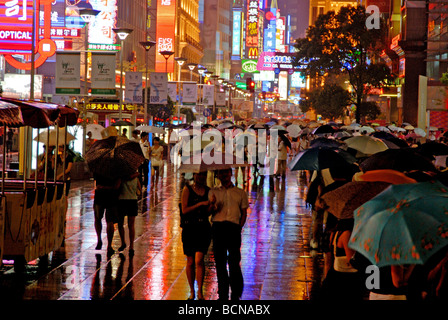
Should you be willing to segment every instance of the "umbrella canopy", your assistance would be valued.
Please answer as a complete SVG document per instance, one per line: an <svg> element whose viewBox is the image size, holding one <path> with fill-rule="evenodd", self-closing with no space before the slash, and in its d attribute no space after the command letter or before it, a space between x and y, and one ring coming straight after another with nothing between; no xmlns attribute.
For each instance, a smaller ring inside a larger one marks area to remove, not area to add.
<svg viewBox="0 0 448 320"><path fill-rule="evenodd" d="M291 160L288 166L291 171L298 170L316 170L320 171L326 168L335 167L347 167L356 161L354 157L345 151L337 148L331 148L318 147L306 149L300 152Z"/></svg>
<svg viewBox="0 0 448 320"><path fill-rule="evenodd" d="M367 155L375 154L375 153L387 150L388 149L386 145L382 140L369 136L355 136L344 140L348 147L359 151Z"/></svg>
<svg viewBox="0 0 448 320"><path fill-rule="evenodd" d="M71 126L76 125L78 120L79 115L79 111L75 108L73 108L66 106L59 106L60 114L60 118L58 122L59 127Z"/></svg>
<svg viewBox="0 0 448 320"><path fill-rule="evenodd" d="M317 147L324 147L335 148L339 148L342 144L336 140L320 137L310 141L310 147L314 148Z"/></svg>
<svg viewBox="0 0 448 320"><path fill-rule="evenodd" d="M46 130L42 132L32 140L37 141L38 141L42 143L47 144L47 140L48 142L49 146L55 146L57 142L58 146L69 143L71 141L76 139L73 135L67 132L68 133L65 133L65 129L66 128L59 128L58 130L56 129ZM65 139L65 134L66 134L67 139L66 141ZM49 136L49 140L46 139L48 139Z"/></svg>
<svg viewBox="0 0 448 320"><path fill-rule="evenodd" d="M361 132L365 131L369 134L375 132L375 129L369 126L362 126L360 129Z"/></svg>
<svg viewBox="0 0 448 320"><path fill-rule="evenodd" d="M34 101L30 101L18 100L6 98L1 98L1 100L15 105L19 107L22 115L23 122L25 126L29 126L35 128L45 128L54 125L59 118L61 113L60 106L55 104L47 103L43 103Z"/></svg>
<svg viewBox="0 0 448 320"><path fill-rule="evenodd" d="M417 149L418 152L424 155L431 156L433 156L448 155L448 145L438 142L434 141L431 141L424 143L420 146Z"/></svg>
<svg viewBox="0 0 448 320"><path fill-rule="evenodd" d="M438 181L410 184L392 185L371 200L365 203L354 212L355 224L349 243L349 247L361 253L379 267L391 265L416 264L423 264L434 254L448 244L448 194L448 188Z"/></svg>
<svg viewBox="0 0 448 320"><path fill-rule="evenodd" d="M372 155L362 162L360 164L361 170L365 172L367 171L383 169L391 169L403 172L407 172L417 170L424 171L437 172L437 170L430 160L419 154L412 149L408 148L409 149L389 149Z"/></svg>
<svg viewBox="0 0 448 320"><path fill-rule="evenodd" d="M112 126L133 126L135 125L130 122L125 120L120 120L112 124Z"/></svg>
<svg viewBox="0 0 448 320"><path fill-rule="evenodd" d="M333 134L333 136L334 138L339 139L351 137L353 136L353 134L347 131L339 131Z"/></svg>
<svg viewBox="0 0 448 320"><path fill-rule="evenodd" d="M136 126L135 130L144 131L144 132L160 134L164 134L165 132L164 128L158 127L147 125L141 125L137 127Z"/></svg>
<svg viewBox="0 0 448 320"><path fill-rule="evenodd" d="M115 178L127 177L135 173L139 166L144 162L145 158L143 154L139 143L130 140L120 136L111 136L105 139L95 141L87 152L85 158L91 172L104 176Z"/></svg>
<svg viewBox="0 0 448 320"><path fill-rule="evenodd" d="M425 137L426 135L426 133L423 129L419 128L415 128L414 131L415 134L421 137Z"/></svg>
<svg viewBox="0 0 448 320"><path fill-rule="evenodd" d="M291 142L288 137L287 137L283 134L279 134L279 136L285 145L287 147L291 149L292 147Z"/></svg>
<svg viewBox="0 0 448 320"><path fill-rule="evenodd" d="M390 129L386 128L388 127L383 126L379 126L375 128L377 130L375 131L382 132L390 132Z"/></svg>
<svg viewBox="0 0 448 320"><path fill-rule="evenodd" d="M407 125L403 128L406 130L414 130L415 128L415 127L411 125Z"/></svg>
<svg viewBox="0 0 448 320"><path fill-rule="evenodd" d="M24 122L20 108L18 106L8 102L0 100L0 123L1 125L5 125L10 127L14 127L25 126Z"/></svg>
<svg viewBox="0 0 448 320"><path fill-rule="evenodd" d="M385 182L393 184L397 184L416 183L416 180L407 176L403 173L399 171L388 169L383 169L379 170L374 170L362 173L355 174L355 180L358 181L382 182Z"/></svg>
<svg viewBox="0 0 448 320"><path fill-rule="evenodd" d="M353 214L354 210L377 195L389 186L391 183L381 182L352 181L354 182L349 182L338 188L332 191L325 193L322 197L328 207L328 211L339 219L346 219L353 218Z"/></svg>
<svg viewBox="0 0 448 320"><path fill-rule="evenodd" d="M96 139L97 140L102 139L102 137L101 133L105 128L102 126L98 124L90 124L86 125L86 133L91 132L92 134L92 139Z"/></svg>
<svg viewBox="0 0 448 320"><path fill-rule="evenodd" d="M272 125L270 129L274 129L281 130L286 131L284 130L288 131L287 130L283 125L274 124L276 125Z"/></svg>
<svg viewBox="0 0 448 320"><path fill-rule="evenodd" d="M219 130L222 130L230 128L234 126L235 125L231 122L225 121L226 122L221 122L223 123L218 124L216 128Z"/></svg>
<svg viewBox="0 0 448 320"><path fill-rule="evenodd" d="M292 124L288 126L287 125L286 129L291 137L295 138L299 136L302 130L300 126L296 124Z"/></svg>
<svg viewBox="0 0 448 320"><path fill-rule="evenodd" d="M197 152L192 155L186 156L181 157L181 164L179 168L179 172L191 172L195 173L207 171L221 170L230 168L239 167L244 167L250 164L244 163L243 159L237 158L235 155L218 152L220 153L209 153L211 154Z"/></svg>
<svg viewBox="0 0 448 320"><path fill-rule="evenodd" d="M335 132L336 131L332 126L328 125L323 125L318 127L311 132L314 134L331 134Z"/></svg>

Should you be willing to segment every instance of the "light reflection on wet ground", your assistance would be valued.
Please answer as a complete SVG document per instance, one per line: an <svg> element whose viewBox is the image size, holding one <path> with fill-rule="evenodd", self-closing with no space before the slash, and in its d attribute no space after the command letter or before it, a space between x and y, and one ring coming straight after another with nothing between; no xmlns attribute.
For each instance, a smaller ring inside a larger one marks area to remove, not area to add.
<svg viewBox="0 0 448 320"><path fill-rule="evenodd" d="M64 300L117 299L156 300L186 300L190 294L185 269L186 259L183 254L179 221L178 203L181 185L179 175L169 165L165 167L164 176L157 188L150 188L139 203L140 211L136 221L135 255L130 259L128 249L107 259L105 245L102 250L95 250L96 242L93 212L93 180L72 181L67 216L65 247L49 254L47 259L39 259L28 264L23 274L17 274L6 260L0 274L0 298ZM245 284L242 300L311 300L320 282L323 256L309 250L309 231L311 224L311 211L306 206L304 200L306 189L299 181L295 172L288 172L286 180L265 178L251 179L247 187L250 205L247 222L243 230L242 267ZM204 284L205 299L217 300L217 286L212 249L206 258L206 272ZM114 249L121 245L117 230L114 239ZM106 243L105 222L103 232L103 243Z"/></svg>

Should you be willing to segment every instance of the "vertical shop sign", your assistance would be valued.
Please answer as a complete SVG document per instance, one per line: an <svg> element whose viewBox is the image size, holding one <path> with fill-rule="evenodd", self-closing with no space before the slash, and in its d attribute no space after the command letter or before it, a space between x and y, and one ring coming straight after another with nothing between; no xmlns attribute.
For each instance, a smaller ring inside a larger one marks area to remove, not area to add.
<svg viewBox="0 0 448 320"><path fill-rule="evenodd" d="M155 72L164 72L167 70L168 74L174 71L174 59L172 58L167 61L165 59L159 52L164 51L174 51L175 26L176 0L157 0L157 17L156 36L157 48Z"/></svg>

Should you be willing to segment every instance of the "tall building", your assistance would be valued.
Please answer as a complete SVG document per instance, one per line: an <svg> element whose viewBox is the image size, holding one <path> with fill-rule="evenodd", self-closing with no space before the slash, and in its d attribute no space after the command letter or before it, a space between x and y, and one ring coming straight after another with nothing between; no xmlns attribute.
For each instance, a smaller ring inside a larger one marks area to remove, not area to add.
<svg viewBox="0 0 448 320"><path fill-rule="evenodd" d="M309 25L313 25L319 15L332 11L338 12L341 7L350 5L355 6L361 3L361 1L347 0L310 0L309 7Z"/></svg>
<svg viewBox="0 0 448 320"><path fill-rule="evenodd" d="M232 7L234 1L230 0L201 0L199 3L203 12L203 21L200 26L201 30L201 44L203 48L204 55L201 64L216 75L218 75L223 78L229 78L230 74L231 46Z"/></svg>

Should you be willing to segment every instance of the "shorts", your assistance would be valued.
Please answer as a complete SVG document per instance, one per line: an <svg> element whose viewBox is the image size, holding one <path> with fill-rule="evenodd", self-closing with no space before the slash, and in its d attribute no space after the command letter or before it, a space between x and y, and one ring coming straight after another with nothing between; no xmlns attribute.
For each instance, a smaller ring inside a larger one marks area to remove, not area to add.
<svg viewBox="0 0 448 320"><path fill-rule="evenodd" d="M124 219L125 216L132 217L136 217L138 214L138 200L130 199L120 199L118 202L118 223L123 223Z"/></svg>

